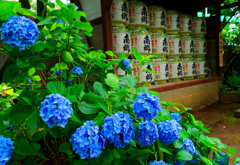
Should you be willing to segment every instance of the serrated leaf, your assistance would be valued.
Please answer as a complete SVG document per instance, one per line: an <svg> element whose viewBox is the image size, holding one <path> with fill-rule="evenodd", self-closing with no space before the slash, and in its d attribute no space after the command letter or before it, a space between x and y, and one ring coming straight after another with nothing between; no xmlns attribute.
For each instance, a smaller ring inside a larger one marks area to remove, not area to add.
<svg viewBox="0 0 240 165"><path fill-rule="evenodd" d="M193 158L193 157L188 151L184 150L180 150L177 154L177 156L176 154L177 159L182 160L192 160Z"/></svg>
<svg viewBox="0 0 240 165"><path fill-rule="evenodd" d="M86 102L82 102L80 103L79 103L78 107L80 111L84 114L88 115L95 114L99 112L100 112L100 107L94 104L87 104Z"/></svg>
<svg viewBox="0 0 240 165"><path fill-rule="evenodd" d="M96 125L101 126L103 123L106 116L107 115L102 112L99 112L98 114L93 120Z"/></svg>
<svg viewBox="0 0 240 165"><path fill-rule="evenodd" d="M120 87L119 80L118 76L112 73L108 73L107 76L107 78L105 80L108 86L114 88L115 89L119 89Z"/></svg>
<svg viewBox="0 0 240 165"><path fill-rule="evenodd" d="M105 114L112 115L112 113L108 108L106 104L107 103L102 102L98 102L98 104L102 110L105 110L103 111L107 113Z"/></svg>
<svg viewBox="0 0 240 165"><path fill-rule="evenodd" d="M55 94L58 93L61 95L64 95L66 93L66 89L64 84L60 82L56 81L52 81L48 83L47 86L47 87L50 92Z"/></svg>
<svg viewBox="0 0 240 165"><path fill-rule="evenodd" d="M108 98L108 95L107 90L105 86L99 82L95 82L93 86L95 93L105 100L109 99Z"/></svg>
<svg viewBox="0 0 240 165"><path fill-rule="evenodd" d="M137 81L135 77L130 75L126 75L128 76L124 76L122 79L122 80L126 86L127 86L132 89L134 89L135 85L136 85Z"/></svg>
<svg viewBox="0 0 240 165"><path fill-rule="evenodd" d="M67 142L63 143L59 146L59 152L66 152L69 148L70 150L71 144L72 143L65 143Z"/></svg>

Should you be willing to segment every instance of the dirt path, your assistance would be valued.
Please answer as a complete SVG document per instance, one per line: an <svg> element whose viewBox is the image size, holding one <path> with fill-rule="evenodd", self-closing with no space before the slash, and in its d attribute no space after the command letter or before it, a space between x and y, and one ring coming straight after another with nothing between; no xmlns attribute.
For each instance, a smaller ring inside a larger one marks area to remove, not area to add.
<svg viewBox="0 0 240 165"><path fill-rule="evenodd" d="M221 139L221 141L231 147L235 148L238 151L233 155L240 157L240 119L233 117L234 113L234 110L239 109L240 109L240 104L231 104L219 103L215 103L201 110L192 112L196 119L202 121L206 126L207 127L211 128L210 131L211 132L209 136L214 137Z"/></svg>

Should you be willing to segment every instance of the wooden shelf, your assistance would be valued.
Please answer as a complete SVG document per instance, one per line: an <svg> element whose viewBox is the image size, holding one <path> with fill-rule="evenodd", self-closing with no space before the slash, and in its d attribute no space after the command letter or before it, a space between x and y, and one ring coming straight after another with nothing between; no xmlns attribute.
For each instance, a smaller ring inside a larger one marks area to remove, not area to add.
<svg viewBox="0 0 240 165"><path fill-rule="evenodd" d="M157 85L152 86L148 87L149 89L150 90L158 92L161 92L173 90L181 88L183 88L196 85L206 83L217 81L221 81L222 78L220 77L209 77L211 78L206 78L190 80L187 80L179 82L173 82L165 84Z"/></svg>

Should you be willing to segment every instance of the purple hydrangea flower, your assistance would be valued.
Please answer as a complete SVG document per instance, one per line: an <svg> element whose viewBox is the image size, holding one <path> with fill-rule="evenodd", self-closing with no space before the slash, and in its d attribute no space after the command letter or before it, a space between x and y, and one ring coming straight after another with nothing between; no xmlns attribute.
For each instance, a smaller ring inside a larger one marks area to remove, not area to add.
<svg viewBox="0 0 240 165"><path fill-rule="evenodd" d="M161 160L159 161L156 161L156 160L152 162L147 165L171 165L169 164L168 164Z"/></svg>
<svg viewBox="0 0 240 165"><path fill-rule="evenodd" d="M170 113L169 116L174 118L171 119L174 120L178 122L179 124L181 120L181 115L177 112L173 112L175 113Z"/></svg>
<svg viewBox="0 0 240 165"><path fill-rule="evenodd" d="M74 74L79 75L83 73L83 72L82 68L78 66L76 66L71 70Z"/></svg>
<svg viewBox="0 0 240 165"><path fill-rule="evenodd" d="M219 161L218 161L214 159L213 158L214 162L215 162L219 164L220 165L228 165L229 163L229 158L224 152L220 152L220 154L222 157L223 158Z"/></svg>
<svg viewBox="0 0 240 165"><path fill-rule="evenodd" d="M36 41L39 35L39 31L36 23L28 18L27 18L23 16L12 16L8 18L5 23L2 24L1 31L2 31L1 35L1 39L3 42L4 43L8 44L12 47L19 47L19 50L25 50L26 45L28 47L29 47L33 45Z"/></svg>
<svg viewBox="0 0 240 165"><path fill-rule="evenodd" d="M81 159L92 158L99 157L105 147L106 140L105 139L101 134L98 126L94 126L94 122L92 121L86 121L83 126L79 127L75 133L72 136L70 140L70 141L72 144L73 150L74 150L80 155Z"/></svg>
<svg viewBox="0 0 240 165"><path fill-rule="evenodd" d="M192 156L196 151L195 147L193 143L190 139L186 138L183 138L183 147L180 149L188 151Z"/></svg>
<svg viewBox="0 0 240 165"><path fill-rule="evenodd" d="M125 71L129 69L130 68L131 68L130 62L129 59L122 59L120 60L122 64L121 69L123 69Z"/></svg>
<svg viewBox="0 0 240 165"><path fill-rule="evenodd" d="M145 121L147 122L140 123L139 128L139 130L137 132L137 136L136 136L140 145L145 146L147 145L148 146L154 143L158 137L158 133L157 126L154 122L150 121Z"/></svg>
<svg viewBox="0 0 240 165"><path fill-rule="evenodd" d="M11 159L12 149L14 149L13 143L15 143L9 138L4 138L1 134L0 137L0 145L1 143L0 148L1 153L0 158L0 164L3 165L4 165Z"/></svg>
<svg viewBox="0 0 240 165"><path fill-rule="evenodd" d="M167 145L171 144L175 141L179 140L181 136L181 130L182 128L179 123L178 123L174 120L167 120L158 124L159 140L163 143Z"/></svg>
<svg viewBox="0 0 240 165"><path fill-rule="evenodd" d="M41 116L43 121L48 124L49 127L56 126L54 125L60 126L64 128L67 123L69 118L70 118L72 113L73 113L73 109L71 108L71 104L69 100L59 94L51 94L50 96L49 94L41 104L40 115Z"/></svg>
<svg viewBox="0 0 240 165"><path fill-rule="evenodd" d="M115 115L114 113L111 117L109 116L106 117L102 126L102 133L105 138L111 143L113 143L115 147L119 148L123 148L126 146L133 140L134 134L135 129L131 118L129 114L125 114L119 111Z"/></svg>
<svg viewBox="0 0 240 165"><path fill-rule="evenodd" d="M146 92L142 92L135 100L133 106L133 111L136 115L137 118L143 118L145 120L150 120L157 117L157 113L161 111L161 106L159 102L158 97L150 94Z"/></svg>

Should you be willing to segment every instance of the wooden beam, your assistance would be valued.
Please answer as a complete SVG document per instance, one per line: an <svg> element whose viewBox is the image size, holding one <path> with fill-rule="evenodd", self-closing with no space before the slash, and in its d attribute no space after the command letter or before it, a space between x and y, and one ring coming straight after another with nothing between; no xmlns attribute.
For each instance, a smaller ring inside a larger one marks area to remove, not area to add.
<svg viewBox="0 0 240 165"><path fill-rule="evenodd" d="M216 3L216 62L217 76L221 76L222 74L222 69L219 65L219 59L220 61L219 55L219 51L220 47L219 42L219 33L221 33L221 12L220 5L221 5L220 1Z"/></svg>
<svg viewBox="0 0 240 165"><path fill-rule="evenodd" d="M111 17L111 13L109 5L110 0L101 0L102 19L103 27L103 35L104 45L104 49L105 51L109 50L113 51L112 34L112 30Z"/></svg>
<svg viewBox="0 0 240 165"><path fill-rule="evenodd" d="M99 18L96 18L90 21L91 25L94 26L101 24L102 24L102 19L103 21L102 17L97 17Z"/></svg>
<svg viewBox="0 0 240 165"><path fill-rule="evenodd" d="M240 6L240 2L236 2L234 3L228 4L220 7L221 11L223 9L231 8L236 6Z"/></svg>

